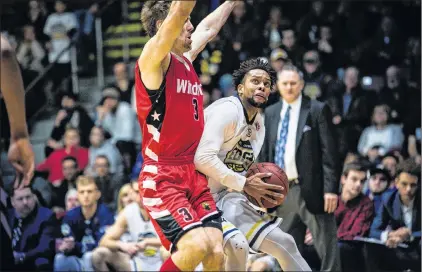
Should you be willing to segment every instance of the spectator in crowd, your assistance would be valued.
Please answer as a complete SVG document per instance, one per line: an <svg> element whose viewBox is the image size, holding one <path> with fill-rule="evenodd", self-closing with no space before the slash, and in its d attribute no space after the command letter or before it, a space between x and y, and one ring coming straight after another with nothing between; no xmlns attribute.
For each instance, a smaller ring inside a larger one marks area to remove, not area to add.
<svg viewBox="0 0 422 272"><path fill-rule="evenodd" d="M48 58L50 63L57 61L54 68L51 71L51 77L53 84L52 91L55 91L62 83L64 86L63 90L71 92L69 76L71 74L70 51L65 49L70 45L72 36L75 34L77 27L77 21L75 15L70 12L66 12L66 5L63 0L59 0L55 2L55 13L50 14L47 18L44 28L44 33L50 37L50 42L46 45L49 52ZM69 84L63 84L62 81L67 81Z"/></svg>
<svg viewBox="0 0 422 272"><path fill-rule="evenodd" d="M271 51L270 60L272 68L278 73L279 72L280 72L286 63L289 62L289 58L287 53L285 50L278 48L275 49Z"/></svg>
<svg viewBox="0 0 422 272"><path fill-rule="evenodd" d="M368 187L363 190L368 197L373 201L375 210L376 212L380 208L382 201L383 195L388 192L394 190L389 187L392 176L390 176L389 171L381 166L377 167L372 167L369 171L369 177L368 181L366 185Z"/></svg>
<svg viewBox="0 0 422 272"><path fill-rule="evenodd" d="M340 177L336 143L331 121L332 116L328 106L302 95L302 90L304 86L304 80L300 71L294 65L285 65L282 71L278 73L277 86L283 100L265 109L265 120L266 134L259 161L274 162L286 171L290 189L283 205L278 208L277 215L283 219L281 228L294 237L299 249L302 249L306 228L309 228L315 240L315 248L322 261L321 270L341 270L340 258L337 246L337 229L334 214L338 199L338 183Z"/></svg>
<svg viewBox="0 0 422 272"><path fill-rule="evenodd" d="M241 62L252 56L259 55L262 53L258 50L257 42L259 42L260 34L256 24L253 20L248 20L249 16L247 16L247 7L245 2L242 2L242 4L237 5L234 9L231 15L224 26L222 30L222 35L228 42L234 50L234 54L236 57L236 62Z"/></svg>
<svg viewBox="0 0 422 272"><path fill-rule="evenodd" d="M320 1L312 1L311 11L303 17L298 21L297 26L299 37L300 42L307 48L311 48L315 46L318 42L318 36L319 28L326 19L324 11L324 2Z"/></svg>
<svg viewBox="0 0 422 272"><path fill-rule="evenodd" d="M82 147L89 147L89 133L94 124L92 120L85 109L77 104L77 98L74 94L69 92L62 95L61 102L61 108L58 112L54 123L54 127L51 133L50 138L47 142L47 145L45 149L45 156L47 157L55 150L59 149L63 147L63 145L60 141L65 133L66 129L70 126L74 127L79 129L80 134L80 143Z"/></svg>
<svg viewBox="0 0 422 272"><path fill-rule="evenodd" d="M123 163L121 155L115 145L111 143L111 141L105 139L104 131L102 127L95 126L91 129L90 140L91 144L89 148L89 163L85 171L86 174L90 175L94 174L94 163L96 158L100 155L106 156L110 164L110 170L109 168L110 173L119 175L123 175L124 170Z"/></svg>
<svg viewBox="0 0 422 272"><path fill-rule="evenodd" d="M132 189L132 185L131 183L127 183L122 186L119 191L117 201L117 214L119 214L126 206L135 201L133 198ZM132 183L135 182L137 182L137 178L136 181L132 181Z"/></svg>
<svg viewBox="0 0 422 272"><path fill-rule="evenodd" d="M321 69L325 72L332 76L336 75L336 69L340 66L339 63L340 63L338 49L337 44L333 37L332 32L331 24L326 22L320 25L319 32L319 38L317 46L315 49L317 49L320 57L321 65Z"/></svg>
<svg viewBox="0 0 422 272"><path fill-rule="evenodd" d="M95 58L96 49L95 45L95 16L98 11L99 7L99 3L93 3L87 8L83 9L79 9L75 11L75 15L77 19L78 25L77 35L78 45L78 65L82 68L84 72L88 72L90 74L94 73L96 66L90 65Z"/></svg>
<svg viewBox="0 0 422 272"><path fill-rule="evenodd" d="M64 148L58 149L54 151L41 163L36 167L36 170L42 172L48 172L49 174L47 179L54 184L60 182L64 178L62 169L61 165L62 161L65 157L70 156L76 158L79 167L78 171L84 169L88 164L88 149L80 147L80 138L78 129L72 127L68 127L65 132L64 137Z"/></svg>
<svg viewBox="0 0 422 272"><path fill-rule="evenodd" d="M404 54L402 53L404 48L395 21L392 17L388 16L384 16L381 21L379 28L372 41L370 50L372 58L371 70L373 74L379 75L383 74L386 69L391 65L399 63L401 58Z"/></svg>
<svg viewBox="0 0 422 272"><path fill-rule="evenodd" d="M361 192L366 179L366 169L360 164L350 164L344 166L343 174L341 180L342 187L338 206L334 214L336 218L338 229L337 235L342 265L342 271L364 271L362 249L361 245L353 242L354 238L358 236L367 236L374 216L374 205L370 199Z"/></svg>
<svg viewBox="0 0 422 272"><path fill-rule="evenodd" d="M108 157L105 155L98 155L95 160L94 165L94 177L101 195L100 201L108 207L111 211L115 212L116 208L116 202L118 190L123 184L123 178L121 175L110 173L110 165Z"/></svg>
<svg viewBox="0 0 422 272"><path fill-rule="evenodd" d="M272 67L277 73L281 71L285 64L289 62L290 61L287 54L285 50L279 48L275 48L277 49L272 50L270 57L270 62ZM278 102L280 98L280 95L278 91L276 86L275 85L271 92L267 102L266 107L267 107Z"/></svg>
<svg viewBox="0 0 422 272"><path fill-rule="evenodd" d="M52 211L39 205L33 190L31 187L25 187L21 189L13 189L11 195L11 201L13 208L9 212L8 217L10 225L12 228L12 241L13 253L15 260L15 268L19 271L31 271L35 270L42 271L51 271L53 267L54 249L57 232L56 230L57 222Z"/></svg>
<svg viewBox="0 0 422 272"><path fill-rule="evenodd" d="M78 199L81 206L68 211L63 219L61 227L61 232L63 239L58 240L58 252L55 257L54 264L54 271L93 271L91 258L93 249L97 247L98 243L106 231L106 228L114 223L114 215L107 207L102 204L98 204L101 194L94 180L90 177L80 176L77 181L77 185Z"/></svg>
<svg viewBox="0 0 422 272"><path fill-rule="evenodd" d="M287 54L294 65L300 65L302 61L303 55L305 51L303 47L297 44L296 41L295 31L291 28L288 27L282 30L282 44L281 48L287 52Z"/></svg>
<svg viewBox="0 0 422 272"><path fill-rule="evenodd" d="M387 153L394 150L400 150L404 140L404 137L401 129L398 125L388 124L389 122L390 108L386 105L377 105L374 109L372 117L372 126L365 128L359 140L358 146L358 150L361 155L367 157L372 162L377 162L381 156L383 156Z"/></svg>
<svg viewBox="0 0 422 272"><path fill-rule="evenodd" d="M338 229L337 231L338 245L340 252L342 267L342 271L360 271L364 270L364 257L362 253L362 245L353 241L355 237L364 237L368 235L374 214L374 206L371 200L361 192L366 179L366 168L361 164L356 162L344 165L341 181L342 186L338 204L335 214ZM305 236L305 243L309 246L313 245L312 233L308 230ZM312 258L314 249L312 246L307 253L308 257ZM314 260L316 264L320 260Z"/></svg>
<svg viewBox="0 0 422 272"><path fill-rule="evenodd" d="M396 176L397 168L397 166L400 161L400 157L395 154L395 152L389 152L381 159L381 163L382 167L388 171L390 175L391 179L390 186L388 187L394 187L394 180Z"/></svg>
<svg viewBox="0 0 422 272"><path fill-rule="evenodd" d="M386 71L385 78L386 84L380 92L379 97L379 103L385 104L389 106L391 110L391 122L398 123L402 121L405 114L407 104L405 104L407 96L408 90L406 85L402 79L401 71L398 67L393 65L389 67Z"/></svg>
<svg viewBox="0 0 422 272"><path fill-rule="evenodd" d="M35 0L31 0L28 4L28 9L25 18L25 24L34 26L33 27L35 32L35 37L36 37L43 43L48 40L48 36L47 36L43 33L43 29L46 22L47 16L47 9L46 9L44 1Z"/></svg>
<svg viewBox="0 0 422 272"><path fill-rule="evenodd" d="M118 215L114 224L103 237L100 242L100 246L93 253L92 257L94 266L97 271L109 271L108 265L118 271L139 271L140 268L143 271L158 271L162 263L159 249L161 246L161 242L157 235L145 209L142 206L139 195L138 181L135 181L131 183L134 202L126 206ZM129 232L131 240L126 242L120 240L122 236L125 232Z"/></svg>
<svg viewBox="0 0 422 272"><path fill-rule="evenodd" d="M409 82L409 86L417 89L420 85L421 81L420 77L421 73L421 42L420 37L410 37L407 42L407 46L406 55L404 61L404 66L408 76Z"/></svg>
<svg viewBox="0 0 422 272"><path fill-rule="evenodd" d="M128 103L120 101L120 95L116 88L106 88L102 94L102 101L96 110L96 126L102 126L111 136L111 143L116 145L122 155L126 173L128 173L136 158L135 148L136 142L140 139L136 139L137 133L139 129L139 124L137 123L136 114Z"/></svg>
<svg viewBox="0 0 422 272"><path fill-rule="evenodd" d="M348 152L355 152L359 137L362 131L367 124L369 112L367 100L362 90L359 85L359 72L357 68L353 67L348 67L345 72L344 80L339 89L334 91L327 100L327 103L330 107L334 116L332 121L335 126L339 141L339 149L341 158L344 158Z"/></svg>
<svg viewBox="0 0 422 272"><path fill-rule="evenodd" d="M312 99L316 99L320 101L325 101L327 96L328 86L333 78L329 75L324 73L321 69L320 57L318 52L314 50L310 50L305 53L303 57L304 77L305 83L305 87L302 93Z"/></svg>
<svg viewBox="0 0 422 272"><path fill-rule="evenodd" d="M74 157L68 156L62 160L62 170L64 178L56 183L51 183L52 191L52 210L56 213L59 218L63 216L65 212L65 197L69 189L76 188L76 180L79 175L78 165L77 161Z"/></svg>
<svg viewBox="0 0 422 272"><path fill-rule="evenodd" d="M68 190L65 196L65 206L66 212L67 212L79 206L80 206L79 200L78 199L77 190L74 188Z"/></svg>
<svg viewBox="0 0 422 272"><path fill-rule="evenodd" d="M265 40L265 49L263 53L266 55L270 53L271 51L280 47L282 43L282 30L286 27L290 26L291 24L290 20L283 16L281 7L273 6L270 10L269 17L264 27L263 32L263 36Z"/></svg>
<svg viewBox="0 0 422 272"><path fill-rule="evenodd" d="M36 38L35 34L34 27L30 25L26 25L23 29L23 34L24 38L18 47L17 52L17 59L23 70L23 78L28 77L32 80L43 70L43 66L42 61L45 55L45 52L40 42Z"/></svg>
<svg viewBox="0 0 422 272"><path fill-rule="evenodd" d="M132 100L132 95L135 83L134 80L130 79L128 75L128 68L126 64L122 62L120 62L115 64L113 68L114 78L114 82L110 85L107 87L116 89L119 92L120 96L120 100L121 102L125 102L129 104L131 104Z"/></svg>
<svg viewBox="0 0 422 272"><path fill-rule="evenodd" d="M375 271L379 269L395 271L401 271L409 269L416 271L421 271L421 251L420 247L421 231L420 177L420 166L411 160L398 166L398 172L396 180L396 185L397 189L389 193L383 197L381 207L378 209L370 231L370 237L381 240L386 245L367 244L368 264L368 271ZM403 243L407 245L406 249L400 246Z"/></svg>

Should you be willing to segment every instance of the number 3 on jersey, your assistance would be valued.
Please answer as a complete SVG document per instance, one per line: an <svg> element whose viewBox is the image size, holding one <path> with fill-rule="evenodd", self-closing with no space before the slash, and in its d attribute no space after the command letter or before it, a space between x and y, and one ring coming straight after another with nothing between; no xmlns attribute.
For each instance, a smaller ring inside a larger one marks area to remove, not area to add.
<svg viewBox="0 0 422 272"><path fill-rule="evenodd" d="M193 98L192 101L194 112L194 118L197 122L199 119L198 105L198 101L197 98Z"/></svg>

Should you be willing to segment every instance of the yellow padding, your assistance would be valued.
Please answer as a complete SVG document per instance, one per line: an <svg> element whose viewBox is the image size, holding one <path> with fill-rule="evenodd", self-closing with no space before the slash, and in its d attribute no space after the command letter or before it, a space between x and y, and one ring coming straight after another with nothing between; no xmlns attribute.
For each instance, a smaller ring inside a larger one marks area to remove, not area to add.
<svg viewBox="0 0 422 272"><path fill-rule="evenodd" d="M106 55L107 58L113 59L118 58L122 58L123 56L123 50L108 50L105 55ZM138 58L142 52L142 48L137 48L129 51L129 57L134 58Z"/></svg>
<svg viewBox="0 0 422 272"><path fill-rule="evenodd" d="M126 31L127 32L139 32L143 30L142 25L139 21L139 23L130 24L114 26L110 26L106 31L107 34L114 33L122 33Z"/></svg>
<svg viewBox="0 0 422 272"><path fill-rule="evenodd" d="M103 43L104 46L122 46L125 42L130 45L139 44L145 44L149 39L149 37L130 37L126 38L112 38L105 41Z"/></svg>
<svg viewBox="0 0 422 272"><path fill-rule="evenodd" d="M128 14L130 15L128 16L130 20L140 20L141 17L139 12L133 12Z"/></svg>
<svg viewBox="0 0 422 272"><path fill-rule="evenodd" d="M130 8L136 8L141 7L141 6L140 2L136 1L131 3L127 6Z"/></svg>

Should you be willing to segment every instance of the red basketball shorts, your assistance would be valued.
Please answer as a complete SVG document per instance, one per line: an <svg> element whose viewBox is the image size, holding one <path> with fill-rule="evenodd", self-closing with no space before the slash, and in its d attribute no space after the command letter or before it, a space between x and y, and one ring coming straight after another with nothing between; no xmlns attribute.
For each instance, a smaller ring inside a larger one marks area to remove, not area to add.
<svg viewBox="0 0 422 272"><path fill-rule="evenodd" d="M174 250L179 239L188 231L194 228L203 226L221 228L220 213L217 209L209 189L206 177L195 170L195 166L192 162L191 164L176 165L144 165L139 180L139 185L141 197L141 201L148 213L164 247L168 250Z"/></svg>

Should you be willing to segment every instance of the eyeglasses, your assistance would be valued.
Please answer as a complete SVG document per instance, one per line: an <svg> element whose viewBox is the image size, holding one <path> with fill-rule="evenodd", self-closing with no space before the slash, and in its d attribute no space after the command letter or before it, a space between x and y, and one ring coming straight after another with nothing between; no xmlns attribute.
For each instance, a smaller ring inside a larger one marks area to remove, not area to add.
<svg viewBox="0 0 422 272"><path fill-rule="evenodd" d="M313 59L306 59L305 58L304 63L311 64L316 64L319 62L317 60Z"/></svg>

